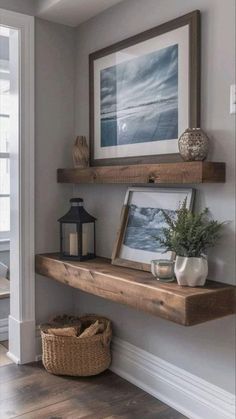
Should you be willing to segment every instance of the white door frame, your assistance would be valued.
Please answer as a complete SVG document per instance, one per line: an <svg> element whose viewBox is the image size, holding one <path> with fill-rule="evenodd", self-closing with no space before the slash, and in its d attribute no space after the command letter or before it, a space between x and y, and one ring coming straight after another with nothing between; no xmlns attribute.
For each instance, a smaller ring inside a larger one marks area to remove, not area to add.
<svg viewBox="0 0 236 419"><path fill-rule="evenodd" d="M18 93L13 95L18 112L14 132L11 138L12 142L10 151L11 165L11 226L10 249L10 305L9 328L9 350L8 355L17 365L35 361L35 277L34 258L35 254L34 247L34 17L0 9L0 24L18 30L19 46L19 56L16 62L19 72L19 85L17 89Z"/></svg>

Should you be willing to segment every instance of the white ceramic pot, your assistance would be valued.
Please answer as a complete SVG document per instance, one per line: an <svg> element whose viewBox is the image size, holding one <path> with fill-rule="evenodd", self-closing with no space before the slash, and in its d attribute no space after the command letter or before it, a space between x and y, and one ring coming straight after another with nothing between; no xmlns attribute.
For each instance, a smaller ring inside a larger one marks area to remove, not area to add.
<svg viewBox="0 0 236 419"><path fill-rule="evenodd" d="M178 284L182 286L189 286L191 287L202 286L205 284L208 273L208 262L206 258L200 257L201 258L193 257L185 257L177 256L174 269Z"/></svg>

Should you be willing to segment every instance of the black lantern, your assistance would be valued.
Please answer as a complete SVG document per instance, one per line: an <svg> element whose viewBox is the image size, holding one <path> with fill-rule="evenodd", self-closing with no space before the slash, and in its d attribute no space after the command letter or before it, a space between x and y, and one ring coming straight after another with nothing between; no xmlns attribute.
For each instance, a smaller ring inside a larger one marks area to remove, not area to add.
<svg viewBox="0 0 236 419"><path fill-rule="evenodd" d="M70 200L71 206L69 212L59 219L60 225L60 259L68 259L82 261L95 258L95 224L96 218L95 218L86 212L83 206L83 199L79 198L73 198Z"/></svg>

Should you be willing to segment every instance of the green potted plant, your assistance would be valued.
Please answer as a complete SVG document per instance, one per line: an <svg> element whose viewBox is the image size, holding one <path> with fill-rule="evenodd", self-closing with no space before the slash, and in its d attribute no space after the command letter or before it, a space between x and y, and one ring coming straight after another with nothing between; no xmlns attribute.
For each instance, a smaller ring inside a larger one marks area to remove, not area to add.
<svg viewBox="0 0 236 419"><path fill-rule="evenodd" d="M175 273L178 284L182 286L204 286L208 273L208 263L206 255L207 248L213 247L220 236L220 231L224 223L223 223L210 219L208 207L198 214L194 213L186 207L186 199L176 212L176 217L172 218L162 209L167 226L163 230L163 236L160 240L161 244L167 251L171 251L176 254Z"/></svg>

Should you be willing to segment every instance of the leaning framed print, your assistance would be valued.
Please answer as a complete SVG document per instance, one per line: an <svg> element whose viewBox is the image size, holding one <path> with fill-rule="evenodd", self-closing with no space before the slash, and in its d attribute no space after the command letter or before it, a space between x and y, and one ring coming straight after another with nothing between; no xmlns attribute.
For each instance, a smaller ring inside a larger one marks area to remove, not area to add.
<svg viewBox="0 0 236 419"><path fill-rule="evenodd" d="M150 271L150 266L151 260L160 258L169 259L173 258L172 252L164 252L159 240L162 236L162 230L166 225L162 210L164 210L174 219L176 211L186 198L187 208L191 209L193 205L194 193L194 189L189 188L185 189L179 188L136 188L128 188L122 210L120 226L113 252L112 259L112 264L141 270Z"/></svg>
<svg viewBox="0 0 236 419"><path fill-rule="evenodd" d="M200 12L196 10L188 14L151 29L106 48L93 53L89 55L90 91L90 158L92 166L149 163L178 160L178 138L187 127L199 127L200 121Z"/></svg>

